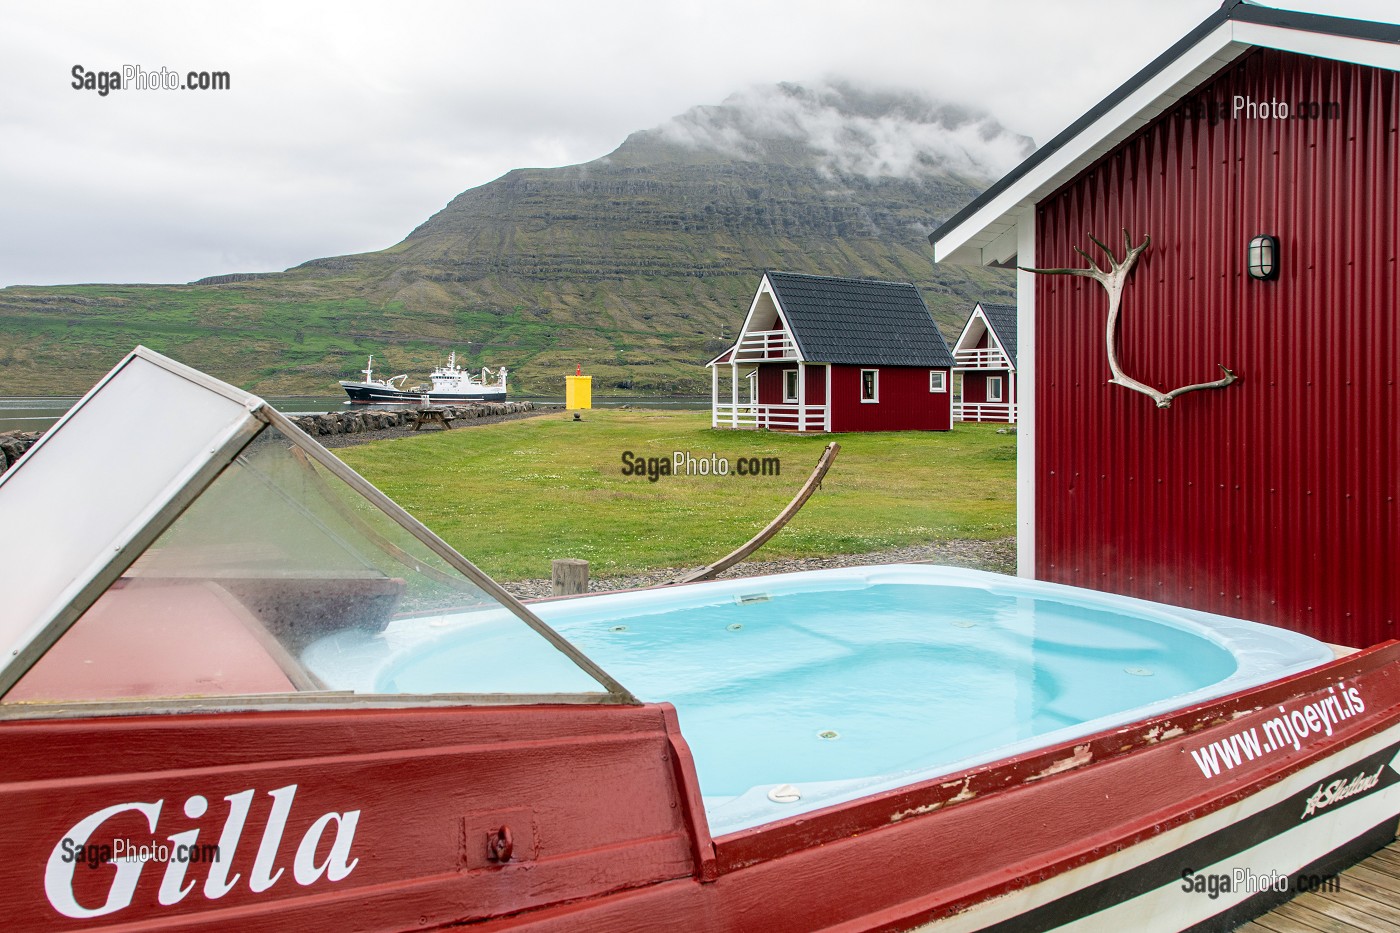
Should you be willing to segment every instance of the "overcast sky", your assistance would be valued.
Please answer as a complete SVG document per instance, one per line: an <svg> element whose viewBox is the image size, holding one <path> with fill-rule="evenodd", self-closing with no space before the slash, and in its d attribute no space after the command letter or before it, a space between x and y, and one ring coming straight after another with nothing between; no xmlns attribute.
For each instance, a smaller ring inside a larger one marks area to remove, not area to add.
<svg viewBox="0 0 1400 933"><path fill-rule="evenodd" d="M181 282L224 272L279 270L314 257L387 248L457 194L517 167L565 165L604 156L634 130L653 127L697 104L715 103L752 84L837 78L881 88L914 90L987 109L1006 126L1043 143L1219 6L1217 0L863 0L702 0L590 0L338 2L20 2L0 0L0 285L91 282ZM104 95L71 87L75 64L87 70L227 71L232 83L228 91L123 91ZM1396 21L1397 0L1278 0L1278 6Z"/></svg>

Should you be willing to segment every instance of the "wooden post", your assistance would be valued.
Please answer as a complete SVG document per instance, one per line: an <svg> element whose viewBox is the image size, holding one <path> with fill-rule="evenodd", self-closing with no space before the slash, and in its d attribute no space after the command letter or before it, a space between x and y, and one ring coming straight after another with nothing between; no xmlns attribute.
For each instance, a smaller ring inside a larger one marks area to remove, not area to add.
<svg viewBox="0 0 1400 933"><path fill-rule="evenodd" d="M829 363L825 365L825 400L824 429L827 433L832 431L832 411L833 407L832 394L832 372L833 364Z"/></svg>
<svg viewBox="0 0 1400 933"><path fill-rule="evenodd" d="M719 386L718 363L711 365L712 373L712 428L717 428L719 415L718 410Z"/></svg>
<svg viewBox="0 0 1400 933"><path fill-rule="evenodd" d="M575 595L588 592L589 562L581 559L554 559L552 563L552 592L554 596Z"/></svg>
<svg viewBox="0 0 1400 933"><path fill-rule="evenodd" d="M737 431L739 423L738 418L738 373L737 362L735 358L737 355L737 343L735 353L731 355L731 428Z"/></svg>
<svg viewBox="0 0 1400 933"><path fill-rule="evenodd" d="M806 420L806 378L805 361L798 360L798 384L797 388L798 422L797 430L804 433L807 429Z"/></svg>

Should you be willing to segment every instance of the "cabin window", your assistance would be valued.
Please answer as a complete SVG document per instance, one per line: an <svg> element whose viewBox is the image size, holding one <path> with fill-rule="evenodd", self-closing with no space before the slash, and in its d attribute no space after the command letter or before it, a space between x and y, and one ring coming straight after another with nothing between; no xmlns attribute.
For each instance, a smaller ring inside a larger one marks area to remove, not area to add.
<svg viewBox="0 0 1400 933"><path fill-rule="evenodd" d="M862 369L861 374L861 403L878 403L878 381L879 371L875 369Z"/></svg>
<svg viewBox="0 0 1400 933"><path fill-rule="evenodd" d="M784 401L794 403L798 401L798 370L784 370Z"/></svg>
<svg viewBox="0 0 1400 933"><path fill-rule="evenodd" d="M988 402L999 402L1003 400L1003 378L999 376L988 376L986 382L986 393Z"/></svg>
<svg viewBox="0 0 1400 933"><path fill-rule="evenodd" d="M947 372L943 370L930 370L929 392L934 393L947 393Z"/></svg>

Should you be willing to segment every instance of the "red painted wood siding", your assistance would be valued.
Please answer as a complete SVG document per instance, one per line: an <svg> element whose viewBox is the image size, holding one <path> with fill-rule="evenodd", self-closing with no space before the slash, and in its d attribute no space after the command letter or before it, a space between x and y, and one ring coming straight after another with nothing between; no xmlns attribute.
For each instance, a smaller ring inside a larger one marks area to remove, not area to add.
<svg viewBox="0 0 1400 933"><path fill-rule="evenodd" d="M814 404L818 405L825 404L826 398L826 366L815 365L806 367L806 400L808 404Z"/></svg>
<svg viewBox="0 0 1400 933"><path fill-rule="evenodd" d="M758 401L762 404L782 404L784 400L783 395L784 376L783 371L794 367L777 364L766 364L758 366Z"/></svg>
<svg viewBox="0 0 1400 933"><path fill-rule="evenodd" d="M1072 247L1091 249L1086 230L1123 252L1122 229L1153 239L1126 286L1119 338L1121 363L1129 374L1162 389L1218 378L1217 363L1234 368L1242 381L1225 389L1188 394L1163 411L1142 395L1111 385L1104 351L1105 291L1084 278L1037 278L1036 573L1039 577L1284 625L1330 641L1360 645L1396 636L1400 599L1400 411L1395 380L1400 348L1397 244L1400 240L1400 81L1395 73L1258 49L1213 78L1192 99L1197 109L1241 95L1258 101L1338 102L1339 119L1193 119L1182 110L1167 113L1038 206L1036 264L1042 268L1084 265ZM1261 232L1280 237L1281 273L1276 282L1251 281L1245 273L1245 244Z"/></svg>
<svg viewBox="0 0 1400 933"><path fill-rule="evenodd" d="M784 380L783 372L796 370L797 363L785 363L783 364L764 364L759 367L759 402L763 404L784 404L783 392ZM824 366L814 364L807 367L806 374L806 402L810 405L820 405L825 403L826 385L826 375Z"/></svg>
<svg viewBox="0 0 1400 933"><path fill-rule="evenodd" d="M929 368L905 367L867 367L834 365L832 375L832 430L837 432L860 431L927 430L949 430L951 426L951 391L935 393L929 391ZM861 403L860 371L864 368L879 368L879 404ZM951 372L945 369L945 383L951 388Z"/></svg>
<svg viewBox="0 0 1400 933"><path fill-rule="evenodd" d="M986 370L988 371L972 371L964 372L962 376L963 382L962 401L966 403L983 403L987 401L986 381L988 376L999 376L1002 380L1002 386L1001 397L997 403L1006 403L1011 401L1010 394L1011 373L1007 371Z"/></svg>

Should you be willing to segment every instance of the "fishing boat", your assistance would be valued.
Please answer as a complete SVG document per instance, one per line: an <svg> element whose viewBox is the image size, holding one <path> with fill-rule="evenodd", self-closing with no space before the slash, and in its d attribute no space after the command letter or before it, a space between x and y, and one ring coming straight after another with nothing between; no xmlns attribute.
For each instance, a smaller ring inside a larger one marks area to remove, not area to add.
<svg viewBox="0 0 1400 933"><path fill-rule="evenodd" d="M373 371L373 356L369 357L366 369L362 371L364 379L359 381L340 380L339 384L347 393L352 403L361 404L403 402L419 402L426 398L429 403L438 404L478 401L504 401L507 393L507 369L503 367L494 370L484 367L476 375L455 363L455 351L450 354L446 365L435 368L430 375L428 384L405 387L406 373L383 379L375 379Z"/></svg>
<svg viewBox="0 0 1400 933"><path fill-rule="evenodd" d="M139 347L0 478L0 516L25 533L0 535L0 756L0 817L7 830L0 880L8 923L27 930L417 930L469 924L484 930L582 931L1225 929L1393 839L1400 813L1400 642L1346 652L1283 629L1071 587L949 568L904 565L754 578L523 603L261 399Z"/></svg>

